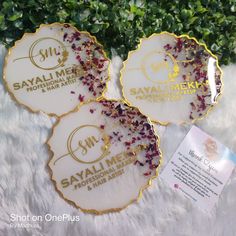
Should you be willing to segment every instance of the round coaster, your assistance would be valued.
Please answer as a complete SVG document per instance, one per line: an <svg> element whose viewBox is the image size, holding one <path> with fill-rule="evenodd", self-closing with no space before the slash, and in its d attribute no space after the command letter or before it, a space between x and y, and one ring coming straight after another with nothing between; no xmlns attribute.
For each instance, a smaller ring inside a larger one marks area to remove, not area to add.
<svg viewBox="0 0 236 236"><path fill-rule="evenodd" d="M78 110L60 118L57 124L54 126L52 135L47 142L52 153L51 159L48 164L51 171L51 177L55 184L57 189L65 199L84 211L98 214L115 211L119 211L138 199L141 195L143 190L151 183L152 178L157 177L157 168L160 162L161 154L158 143L159 139L155 134L154 128L147 117L140 113L137 108L131 107L121 101L109 100L91 101L80 106Z"/></svg>
<svg viewBox="0 0 236 236"><path fill-rule="evenodd" d="M81 102L101 97L106 87L106 82L108 79L108 70L109 62L103 50L101 45L97 42L95 37L91 36L88 32L83 32L79 31L74 27L68 24L55 23L50 25L41 25L39 29L34 33L25 33L21 40L17 41L14 46L9 51L5 61L3 76L7 89L16 101L25 106L34 112L38 111L42 111L50 115L55 115L59 116L72 110Z"/></svg>
<svg viewBox="0 0 236 236"><path fill-rule="evenodd" d="M130 52L128 58L124 63L121 73L121 80L123 96L130 104L138 107L143 113L147 115L154 121L164 124L171 122L175 123L192 122L206 115L213 105L215 105L222 88L222 84L221 77L222 73L218 63L217 57L210 52L205 45L198 42L195 38L191 38L186 35L177 36L168 32L164 32L159 34L154 34L146 39L142 39L137 50Z"/></svg>

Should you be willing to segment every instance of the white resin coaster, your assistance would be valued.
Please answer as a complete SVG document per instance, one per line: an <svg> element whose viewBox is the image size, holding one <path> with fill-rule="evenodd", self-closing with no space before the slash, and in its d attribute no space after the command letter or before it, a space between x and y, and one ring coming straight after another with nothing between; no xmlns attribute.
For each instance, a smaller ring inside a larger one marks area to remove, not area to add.
<svg viewBox="0 0 236 236"><path fill-rule="evenodd" d="M21 40L17 41L14 46L9 51L5 59L4 70L3 74L5 83L8 90L14 99L19 103L27 107L32 111L42 111L50 115L55 115L60 116L74 109L81 102L91 99L96 99L102 96L105 89L108 78L108 70L109 62L105 55L101 45L97 42L95 37L91 36L88 32L81 32L69 24L63 24L56 23L49 25L41 25L39 29L34 33L25 33Z"/></svg>
<svg viewBox="0 0 236 236"><path fill-rule="evenodd" d="M141 113L137 108L131 107L121 101L109 100L104 99L99 101L91 101L80 106L78 110L61 117L53 129L52 135L47 142L51 151L51 158L48 164L51 172L51 177L55 184L57 191L68 201L84 211L98 214L121 210L133 202L139 199L143 190L151 184L151 179L157 176L157 168L160 164L161 154L159 147L159 138L155 135L154 128L149 119Z"/></svg>
<svg viewBox="0 0 236 236"><path fill-rule="evenodd" d="M191 38L186 35L179 36L166 32L155 34L146 39L142 39L137 50L130 52L128 58L124 63L121 73L121 82L123 95L127 102L137 107L152 120L162 124L175 123L192 122L205 116L212 107L217 103L217 99L222 89L222 83L221 79L222 73L218 63L217 57L208 50L204 44L200 44L195 38Z"/></svg>

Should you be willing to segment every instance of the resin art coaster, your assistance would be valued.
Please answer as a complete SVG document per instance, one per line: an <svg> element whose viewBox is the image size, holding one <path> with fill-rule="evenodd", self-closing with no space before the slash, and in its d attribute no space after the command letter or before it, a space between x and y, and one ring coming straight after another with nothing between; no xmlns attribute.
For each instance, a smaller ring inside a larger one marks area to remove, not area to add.
<svg viewBox="0 0 236 236"><path fill-rule="evenodd" d="M101 45L96 41L95 37L91 36L88 32L80 32L74 27L68 24L63 24L55 23L50 25L41 25L39 29L34 33L25 33L21 40L17 41L14 47L11 48L6 56L4 68L4 81L8 90L14 99L34 112L42 111L50 115L55 115L59 116L73 110L81 102L101 97L106 87L106 82L108 79L108 70L109 62L105 55Z"/></svg>
<svg viewBox="0 0 236 236"><path fill-rule="evenodd" d="M187 35L177 36L167 32L163 32L159 34L154 34L148 38L142 39L137 50L130 52L128 58L124 63L121 73L121 80L123 96L128 103L137 107L152 120L162 124L192 122L205 116L212 107L217 103L217 99L222 89L222 83L221 79L222 73L218 63L217 57L212 54L204 45L199 43L195 38L191 38Z"/></svg>
<svg viewBox="0 0 236 236"><path fill-rule="evenodd" d="M143 190L151 184L151 180L157 176L157 167L159 166L161 158L161 152L159 148L159 140L149 119L141 113L137 108L131 107L121 101L109 100L104 99L99 101L90 101L80 106L78 110L70 113L60 118L58 122L53 128L52 134L47 143L50 149L51 154L51 158L48 164L51 173L51 177L55 184L57 191L68 201L84 211L99 214L115 211L119 211L140 198Z"/></svg>

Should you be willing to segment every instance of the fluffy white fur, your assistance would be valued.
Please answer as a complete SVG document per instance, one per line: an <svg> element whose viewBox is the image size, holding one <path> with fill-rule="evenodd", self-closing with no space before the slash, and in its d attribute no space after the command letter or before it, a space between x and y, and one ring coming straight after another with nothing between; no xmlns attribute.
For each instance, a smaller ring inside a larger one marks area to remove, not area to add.
<svg viewBox="0 0 236 236"><path fill-rule="evenodd" d="M236 226L235 222L236 210L236 172L234 171L219 200L218 204L210 215L203 213L186 198L168 187L163 180L157 178L149 189L145 191L143 197L140 202L131 205L121 212L97 216L83 213L66 202L59 196L50 180L48 170L46 165L49 157L47 147L45 143L55 119L43 114L34 114L29 112L21 106L17 105L9 96L0 79L0 236L25 236L30 235L45 236L97 236L123 235L140 236L185 236L198 236L236 236ZM236 64L223 68L225 85L223 95L218 104L207 118L196 124L201 128L218 139L236 152L236 137L235 133L236 127ZM80 215L80 222L71 223L63 222L40 222L38 228L9 228L10 214L27 215L44 215L48 213L55 215L65 214ZM161 145L163 153L163 168L171 157L176 148L188 131L190 126L181 126L171 125L167 127L156 127L161 137ZM122 61L118 56L112 59L111 80L108 87L107 98L121 98L118 79ZM0 56L2 62L5 52L2 46Z"/></svg>

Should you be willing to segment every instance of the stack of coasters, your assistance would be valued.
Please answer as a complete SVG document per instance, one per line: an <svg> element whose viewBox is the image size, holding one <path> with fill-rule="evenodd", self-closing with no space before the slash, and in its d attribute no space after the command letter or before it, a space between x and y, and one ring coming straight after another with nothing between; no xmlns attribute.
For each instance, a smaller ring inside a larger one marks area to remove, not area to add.
<svg viewBox="0 0 236 236"><path fill-rule="evenodd" d="M130 53L128 58L123 67L121 79L124 100L110 100L105 98L104 94L109 76L109 61L97 40L87 32L80 31L68 24L55 23L50 25L43 25L33 34L27 34L10 49L5 61L3 77L8 91L16 101L34 112L41 111L58 118L51 135L47 142L51 155L48 165L51 177L57 190L64 199L86 212L99 214L108 212L119 211L140 198L142 191L148 187L156 176L162 157L159 145L159 139L150 120L166 124L170 122L192 122L204 116L216 102L222 86L221 73L216 57L203 45L199 43L194 39L187 36L178 37L173 34L167 33L156 34L147 39L142 40L137 50Z"/></svg>

